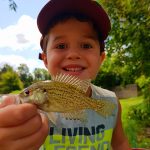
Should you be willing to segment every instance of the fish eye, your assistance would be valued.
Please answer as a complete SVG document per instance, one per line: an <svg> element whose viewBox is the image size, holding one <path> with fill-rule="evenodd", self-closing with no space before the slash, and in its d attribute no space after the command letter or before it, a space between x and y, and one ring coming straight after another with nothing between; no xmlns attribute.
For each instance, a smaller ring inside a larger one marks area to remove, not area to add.
<svg viewBox="0 0 150 150"><path fill-rule="evenodd" d="M31 92L27 89L25 89L24 94L26 96L28 96L30 93Z"/></svg>

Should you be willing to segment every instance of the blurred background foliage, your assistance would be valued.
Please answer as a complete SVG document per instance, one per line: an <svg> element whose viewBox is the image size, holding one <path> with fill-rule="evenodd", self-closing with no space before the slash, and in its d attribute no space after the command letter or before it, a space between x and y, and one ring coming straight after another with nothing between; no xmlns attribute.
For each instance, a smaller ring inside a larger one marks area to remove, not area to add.
<svg viewBox="0 0 150 150"><path fill-rule="evenodd" d="M49 80L50 78L50 77L46 69L40 68L35 68L33 72L31 73L30 74L29 69L27 65L25 64L20 64L17 69L13 69L13 67L7 64L4 64L0 69L0 94L7 94L17 90L23 90L21 89L25 88L30 85L34 82L36 82L42 80Z"/></svg>

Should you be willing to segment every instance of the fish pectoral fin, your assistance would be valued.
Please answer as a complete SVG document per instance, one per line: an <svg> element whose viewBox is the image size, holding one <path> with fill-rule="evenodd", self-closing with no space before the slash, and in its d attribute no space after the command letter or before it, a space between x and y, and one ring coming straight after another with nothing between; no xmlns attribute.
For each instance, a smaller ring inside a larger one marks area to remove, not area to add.
<svg viewBox="0 0 150 150"><path fill-rule="evenodd" d="M56 125L57 119L57 117L55 113L53 112L47 112L46 114L49 120L55 125Z"/></svg>
<svg viewBox="0 0 150 150"><path fill-rule="evenodd" d="M61 113L61 116L64 118L68 120L75 120L86 121L87 116L86 115L85 111L83 110L81 111L77 111L66 113Z"/></svg>

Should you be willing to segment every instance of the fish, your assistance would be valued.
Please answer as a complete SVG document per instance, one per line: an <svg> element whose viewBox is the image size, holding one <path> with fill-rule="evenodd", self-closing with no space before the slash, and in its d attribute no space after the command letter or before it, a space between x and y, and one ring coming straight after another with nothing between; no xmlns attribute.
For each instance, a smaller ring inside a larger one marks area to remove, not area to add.
<svg viewBox="0 0 150 150"><path fill-rule="evenodd" d="M52 80L45 81L41 81L34 83L25 89L18 95L19 97L20 103L31 103L37 105L38 108L46 112L57 112L62 114L62 117L69 119L85 120L85 110L90 109L94 110L96 112L104 117L106 117L112 114L112 113L115 108L115 104L112 102L108 100L102 99L94 99L90 97L87 96L86 93L91 84L91 80L82 80L75 76L67 74L57 74L56 76L52 76Z"/></svg>

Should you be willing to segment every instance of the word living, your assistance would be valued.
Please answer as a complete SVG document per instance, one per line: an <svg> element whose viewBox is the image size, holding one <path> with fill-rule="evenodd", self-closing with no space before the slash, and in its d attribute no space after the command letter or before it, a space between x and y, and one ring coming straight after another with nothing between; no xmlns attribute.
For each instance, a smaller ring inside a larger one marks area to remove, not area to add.
<svg viewBox="0 0 150 150"><path fill-rule="evenodd" d="M92 126L90 129L86 127L67 128L62 128L60 133L62 134L58 135L54 129L54 127L51 127L50 130L49 134L50 138L49 144L54 146L54 149L57 150L110 150L110 143L109 139L107 140L105 139L104 141L105 131L105 126L103 124L96 126Z"/></svg>

